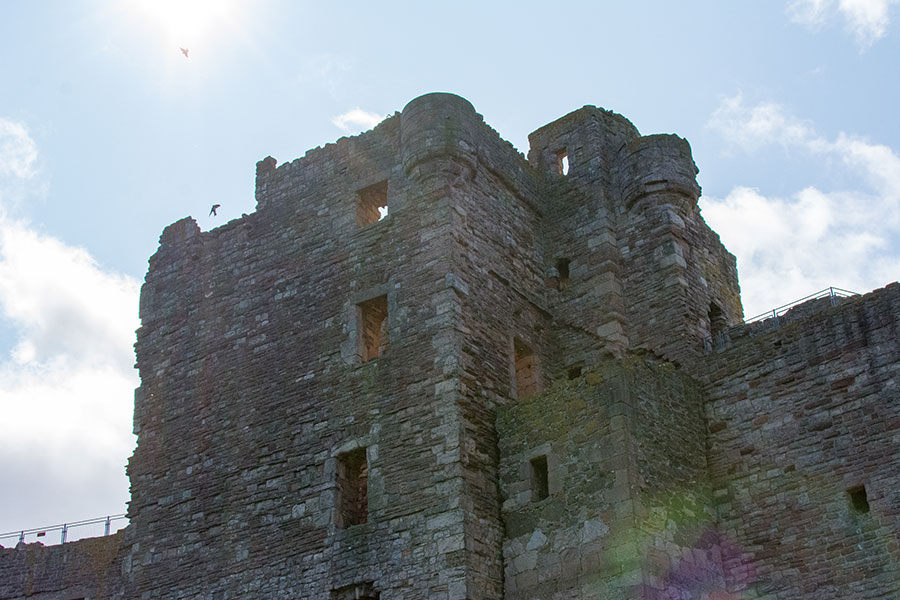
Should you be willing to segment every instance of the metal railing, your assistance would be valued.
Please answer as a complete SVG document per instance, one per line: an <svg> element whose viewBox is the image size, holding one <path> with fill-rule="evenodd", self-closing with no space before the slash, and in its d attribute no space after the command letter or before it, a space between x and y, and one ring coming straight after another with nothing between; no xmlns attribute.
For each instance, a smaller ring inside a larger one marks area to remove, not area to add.
<svg viewBox="0 0 900 600"><path fill-rule="evenodd" d="M60 524L42 528L27 529L0 534L0 541L6 539L18 537L18 542L25 542L28 536L34 536L36 539L44 537L49 532L60 531L60 543L66 543L68 534L71 529L84 526L104 524L104 536L109 535L111 530L112 523L118 521L126 519L126 514L117 514L107 516Z"/></svg>
<svg viewBox="0 0 900 600"><path fill-rule="evenodd" d="M777 318L785 313L789 310L807 301L823 298L830 298L832 305L837 305L837 298L844 298L858 295L857 293L839 288L834 287L830 287L800 299L771 310L751 318L745 319L744 323L746 324L771 318Z"/></svg>

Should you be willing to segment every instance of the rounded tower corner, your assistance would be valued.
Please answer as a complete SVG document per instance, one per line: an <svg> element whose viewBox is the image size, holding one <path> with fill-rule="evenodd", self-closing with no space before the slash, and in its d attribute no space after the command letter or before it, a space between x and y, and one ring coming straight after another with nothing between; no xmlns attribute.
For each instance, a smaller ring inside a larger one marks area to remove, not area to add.
<svg viewBox="0 0 900 600"><path fill-rule="evenodd" d="M476 150L479 129L483 124L483 120L469 101L462 97L451 93L435 92L416 97L406 105L400 115L401 147L401 157L404 169L408 172L421 163L441 157L461 159L469 163L475 162L473 156Z"/></svg>
<svg viewBox="0 0 900 600"><path fill-rule="evenodd" d="M685 138L672 134L653 134L632 139L622 149L619 162L618 177L621 198L627 210L631 210L647 197L674 198L681 198L681 202L671 202L675 204L683 204L686 209L695 207L702 190L696 180L699 171L693 159L690 144Z"/></svg>

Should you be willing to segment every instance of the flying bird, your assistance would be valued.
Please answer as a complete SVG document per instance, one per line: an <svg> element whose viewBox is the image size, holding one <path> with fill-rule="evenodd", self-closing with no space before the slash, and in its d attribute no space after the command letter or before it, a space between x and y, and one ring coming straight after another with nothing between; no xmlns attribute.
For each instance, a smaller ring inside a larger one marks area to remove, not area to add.
<svg viewBox="0 0 900 600"><path fill-rule="evenodd" d="M181 52L183 53L186 58L189 58L189 50L188 48L180 47Z"/></svg>
<svg viewBox="0 0 900 600"><path fill-rule="evenodd" d="M222 205L218 204L213 204L210 211L209 215L212 216L217 216L217 210Z"/></svg>

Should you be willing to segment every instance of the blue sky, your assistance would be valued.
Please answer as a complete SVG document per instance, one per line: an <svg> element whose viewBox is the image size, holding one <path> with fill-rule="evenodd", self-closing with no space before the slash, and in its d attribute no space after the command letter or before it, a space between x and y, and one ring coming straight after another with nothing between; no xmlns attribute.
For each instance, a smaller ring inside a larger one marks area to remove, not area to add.
<svg viewBox="0 0 900 600"><path fill-rule="evenodd" d="M864 292L896 280L900 271L900 118L900 37L897 32L899 0L808 0L592 2L521 2L392 3L87 0L28 2L0 0L0 411L4 419L0 442L0 532L123 512L128 490L123 468L134 444L131 428L132 393L138 382L132 366L138 289L164 226L186 215L194 216L205 230L252 211L255 162L270 154L283 162L345 135L359 133L424 92L449 90L468 98L494 128L525 153L529 131L589 103L629 117L643 133L674 132L690 140L700 172L702 213L737 257L747 317L831 285ZM213 202L223 205L217 218L207 216Z"/></svg>

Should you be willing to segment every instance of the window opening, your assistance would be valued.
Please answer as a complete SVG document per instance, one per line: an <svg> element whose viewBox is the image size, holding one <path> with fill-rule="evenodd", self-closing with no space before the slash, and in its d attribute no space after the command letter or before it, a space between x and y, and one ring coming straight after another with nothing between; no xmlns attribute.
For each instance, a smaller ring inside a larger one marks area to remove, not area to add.
<svg viewBox="0 0 900 600"><path fill-rule="evenodd" d="M352 526L366 523L368 515L368 495L367 491L368 470L366 452L366 448L359 448L339 456L337 469L339 504L338 526L346 528Z"/></svg>
<svg viewBox="0 0 900 600"><path fill-rule="evenodd" d="M387 322L388 310L387 295L382 295L362 303L358 305L359 337L359 347L358 352L361 361L365 362L382 355L386 347L387 341Z"/></svg>
<svg viewBox="0 0 900 600"><path fill-rule="evenodd" d="M725 316L722 310L718 304L711 301L708 312L708 317L711 335L714 339L725 329L727 324Z"/></svg>
<svg viewBox="0 0 900 600"><path fill-rule="evenodd" d="M556 152L557 157L557 161L558 173L564 176L568 174L569 170L569 159L566 148L562 148Z"/></svg>
<svg viewBox="0 0 900 600"><path fill-rule="evenodd" d="M558 278L557 289L560 291L565 290L569 285L570 259L566 258L558 258L555 266L558 273Z"/></svg>
<svg viewBox="0 0 900 600"><path fill-rule="evenodd" d="M525 398L539 391L540 381L540 373L538 359L533 350L525 343L517 337L514 341L515 376L516 396L519 398Z"/></svg>
<svg viewBox="0 0 900 600"><path fill-rule="evenodd" d="M854 487L847 490L848 495L850 500L851 506L855 512L862 514L868 513L870 509L867 497L865 486L860 486Z"/></svg>
<svg viewBox="0 0 900 600"><path fill-rule="evenodd" d="M333 600L379 600L380 594L375 589L371 582L364 582L347 586L333 590L331 596Z"/></svg>
<svg viewBox="0 0 900 600"><path fill-rule="evenodd" d="M387 216L388 212L387 189L387 182L386 180L363 189L358 192L357 221L359 226L362 227L379 221Z"/></svg>
<svg viewBox="0 0 900 600"><path fill-rule="evenodd" d="M547 455L542 455L531 459L530 461L532 501L535 502L546 499L549 495Z"/></svg>

